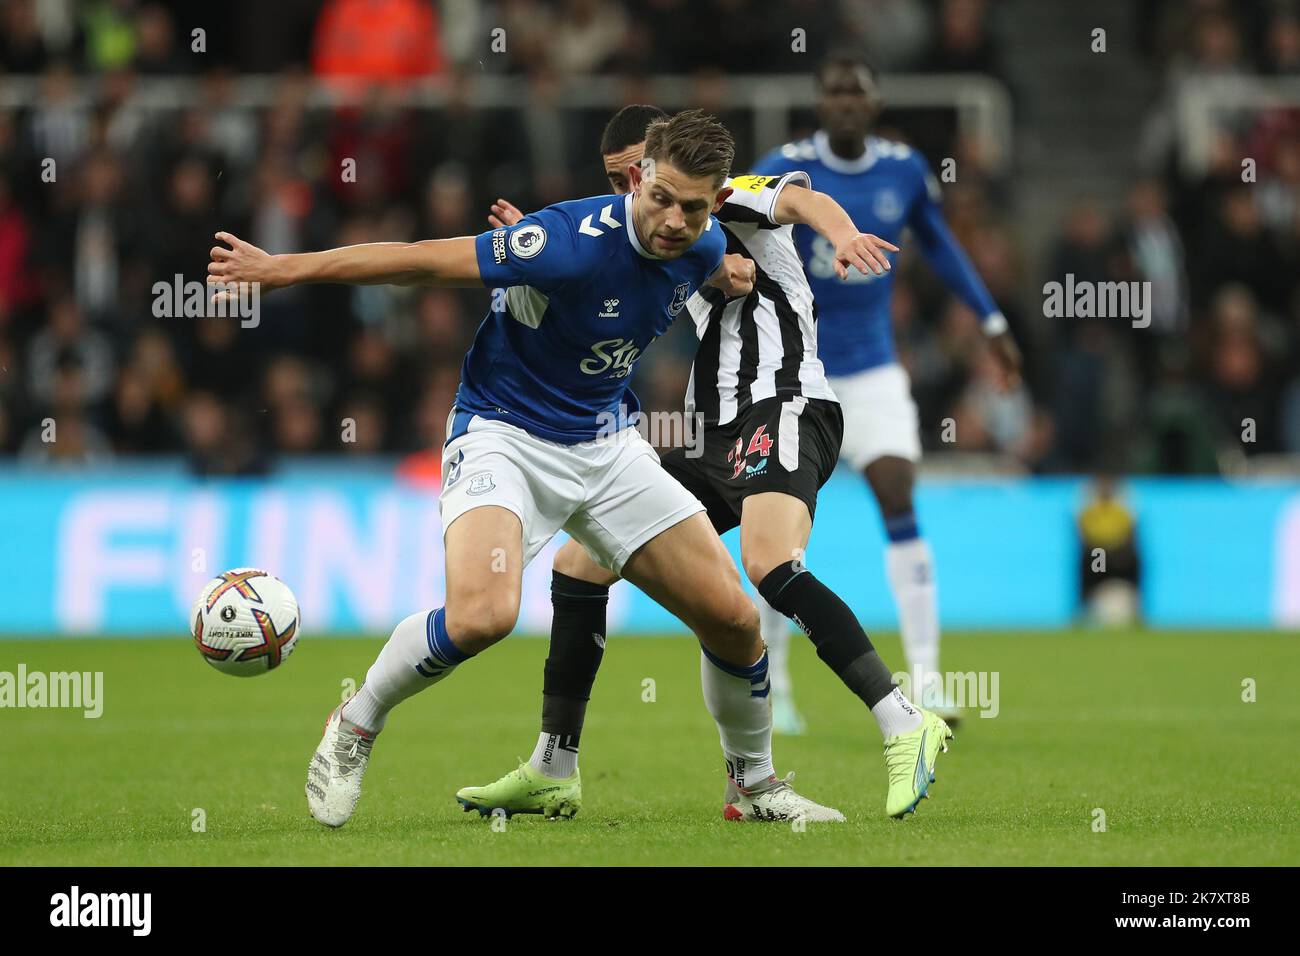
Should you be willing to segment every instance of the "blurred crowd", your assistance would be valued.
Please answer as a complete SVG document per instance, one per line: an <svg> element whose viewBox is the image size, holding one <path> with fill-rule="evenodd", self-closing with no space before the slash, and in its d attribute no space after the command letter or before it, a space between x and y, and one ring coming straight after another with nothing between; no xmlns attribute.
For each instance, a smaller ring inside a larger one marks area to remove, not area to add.
<svg viewBox="0 0 1300 956"><path fill-rule="evenodd" d="M607 190L595 151L608 110L563 106L575 77L613 86L622 102L645 101L645 76L662 72L692 75L698 104L716 112L736 131L740 166L778 144L755 141L751 115L728 98L728 74L808 72L820 51L845 45L865 50L885 71L974 71L1004 78L999 5L982 0L501 0L275 0L228 0L217 17L196 15L192 4L120 0L8 0L0 9L0 75L33 75L40 91L34 107L0 108L0 454L74 462L133 455L184 455L197 474L256 474L295 454L417 454L440 446L463 354L489 304L488 291L307 287L264 297L256 329L232 319L160 316L155 284L202 280L214 232L225 228L272 252L481 232L490 202L504 196L524 209ZM909 254L898 275L894 315L901 356L912 375L928 448L1001 453L1036 471L1134 470L1217 471L1229 445L1250 454L1300 449L1300 115L1275 111L1226 123L1210 173L1190 180L1175 164L1160 105L1154 103L1139 176L1122 209L1083 203L1063 222L1042 280L1027 274L1014 211L1014 177L990 171L948 115L887 111L881 131L962 163L961 183L944 186L948 219L1022 341L1028 362L1025 388L1001 394L974 318ZM1154 71L1300 72L1300 22L1286 4L1144 2L1136 40ZM1154 284L1152 326L1142 331L1111 320L1047 320L1030 288L1070 271L1080 280L1142 279ZM680 409L695 340L683 323L639 363L635 387L647 408ZM528 76L528 100L509 107L474 108L475 78L484 73ZM312 83L351 83L357 73L386 76L354 107L327 110L308 104ZM138 95L150 76L190 75L200 94L179 110L147 107ZM400 107L393 90L431 74L449 83L450 102L438 110ZM233 76L274 74L275 96L264 110L232 105ZM1259 182L1242 184L1239 156L1258 158ZM1232 440L1247 417L1257 422L1250 444ZM795 113L795 134L815 128L811 114ZM806 54L791 48L793 28L806 30ZM78 80L96 77L96 96L84 101ZM956 422L956 446L943 440L949 422Z"/></svg>
<svg viewBox="0 0 1300 956"><path fill-rule="evenodd" d="M1300 454L1300 109L1244 107L1217 112L1207 164L1189 167L1181 158L1175 131L1174 99L1184 79L1211 82L1300 78L1300 5L1292 0L1142 0L1137 21L1137 52L1153 74L1156 96L1147 111L1138 140L1135 177L1122 209L1082 205L1068 217L1054 252L1053 270L1113 279L1137 278L1152 282L1153 310L1150 327L1116 339L1114 329L1080 327L1071 364L1056 367L1064 385L1054 406L1061 443L1074 446L1065 461L1076 464L1096 455L1099 442L1120 450L1119 466L1174 472L1232 471L1259 455ZM1079 416L1089 391L1112 398L1091 424L1063 433L1072 407ZM1122 382L1112 389L1098 388L1090 377Z"/></svg>

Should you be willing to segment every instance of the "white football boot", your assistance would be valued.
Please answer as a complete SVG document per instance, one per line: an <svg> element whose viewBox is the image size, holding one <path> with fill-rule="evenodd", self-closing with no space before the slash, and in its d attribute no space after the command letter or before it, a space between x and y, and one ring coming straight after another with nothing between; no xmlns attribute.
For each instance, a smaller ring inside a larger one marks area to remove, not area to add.
<svg viewBox="0 0 1300 956"><path fill-rule="evenodd" d="M724 819L732 821L790 821L802 819L808 822L845 822L845 816L836 809L823 806L797 793L790 784L794 776L793 771L781 779L774 775L755 787L743 789L737 786L731 777L727 778L724 809Z"/></svg>
<svg viewBox="0 0 1300 956"><path fill-rule="evenodd" d="M332 712L325 725L324 734L310 761L305 790L311 815L319 822L329 827L340 827L350 819L361 794L361 784L369 759L375 736L342 717L342 704Z"/></svg>

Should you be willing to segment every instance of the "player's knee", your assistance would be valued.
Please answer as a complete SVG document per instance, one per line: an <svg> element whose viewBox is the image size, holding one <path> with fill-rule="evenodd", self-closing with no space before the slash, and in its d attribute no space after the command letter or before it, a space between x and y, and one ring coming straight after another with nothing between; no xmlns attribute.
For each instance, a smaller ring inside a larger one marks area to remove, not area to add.
<svg viewBox="0 0 1300 956"><path fill-rule="evenodd" d="M758 547L750 550L742 555L742 562L746 576L756 589L773 569L795 559L798 555L790 552L788 548L768 547Z"/></svg>
<svg viewBox="0 0 1300 956"><path fill-rule="evenodd" d="M618 580L618 576L596 564L581 545L572 539L558 550L553 560L553 571L594 584L610 586Z"/></svg>
<svg viewBox="0 0 1300 956"><path fill-rule="evenodd" d="M579 563L578 556L572 552L571 546L575 544L571 540L558 550L553 558L552 571L573 577Z"/></svg>
<svg viewBox="0 0 1300 956"><path fill-rule="evenodd" d="M741 590L737 581L735 586L718 595L708 608L706 621L700 629L708 647L714 653L732 660L741 660L761 642L758 612L752 600Z"/></svg>
<svg viewBox="0 0 1300 956"><path fill-rule="evenodd" d="M478 594L454 600L449 594L445 613L447 630L453 641L467 653L476 654L507 636L514 629L518 615L519 601L517 596L484 594Z"/></svg>

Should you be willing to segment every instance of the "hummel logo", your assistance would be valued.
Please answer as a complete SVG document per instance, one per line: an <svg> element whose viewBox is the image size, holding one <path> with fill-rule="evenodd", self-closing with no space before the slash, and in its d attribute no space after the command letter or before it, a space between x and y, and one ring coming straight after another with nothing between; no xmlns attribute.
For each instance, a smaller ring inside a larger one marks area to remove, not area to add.
<svg viewBox="0 0 1300 956"><path fill-rule="evenodd" d="M598 313L598 317L603 318L619 318L618 308L620 301L618 298L610 298L604 300L604 311Z"/></svg>
<svg viewBox="0 0 1300 956"><path fill-rule="evenodd" d="M464 459L464 453L462 449L451 462L444 483L444 490L449 488L459 480Z"/></svg>
<svg viewBox="0 0 1300 956"><path fill-rule="evenodd" d="M622 224L611 216L613 204L608 204L601 209L599 219L602 224L611 229L621 228ZM581 222L578 231L582 234L592 236L603 236L604 231L592 225L592 215L588 214Z"/></svg>

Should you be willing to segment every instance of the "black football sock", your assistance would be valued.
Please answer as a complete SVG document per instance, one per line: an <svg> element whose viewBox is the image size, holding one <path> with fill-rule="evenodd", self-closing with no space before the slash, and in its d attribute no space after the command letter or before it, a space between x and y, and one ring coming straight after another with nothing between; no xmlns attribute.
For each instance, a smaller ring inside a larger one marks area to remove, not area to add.
<svg viewBox="0 0 1300 956"><path fill-rule="evenodd" d="M798 561L789 561L770 571L759 585L759 593L774 608L793 620L811 639L818 655L870 709L892 692L895 686L890 671L874 649L868 637L850 608Z"/></svg>
<svg viewBox="0 0 1300 956"><path fill-rule="evenodd" d="M577 748L592 687L603 656L609 587L587 582L554 570L552 584L553 616L549 655L545 664L541 732L561 736L566 747Z"/></svg>

